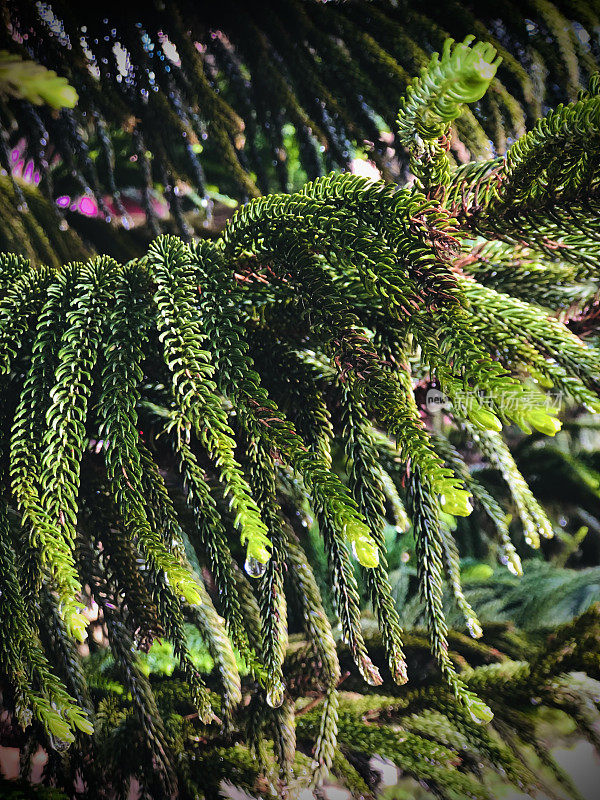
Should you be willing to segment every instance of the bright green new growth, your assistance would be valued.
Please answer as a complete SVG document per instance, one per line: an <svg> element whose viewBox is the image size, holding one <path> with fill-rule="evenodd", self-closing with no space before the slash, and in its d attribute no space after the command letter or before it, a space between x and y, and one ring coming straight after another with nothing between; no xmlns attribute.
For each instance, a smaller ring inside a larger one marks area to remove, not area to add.
<svg viewBox="0 0 600 800"><path fill-rule="evenodd" d="M416 134L427 140L437 139L447 133L449 125L459 116L463 104L476 102L482 98L495 74L500 60L491 44L479 42L470 46L476 37L470 35L461 44L454 44L451 39L446 41L441 58L435 52L428 66L422 69L420 78L416 78L407 89L407 96L401 102L397 125L407 145Z"/></svg>
<svg viewBox="0 0 600 800"><path fill-rule="evenodd" d="M64 77L60 77L54 72L35 62L22 59L20 55L0 50L0 94L9 95L26 100L35 105L47 104L55 109L66 108L74 108L78 99L77 93Z"/></svg>
<svg viewBox="0 0 600 800"><path fill-rule="evenodd" d="M346 174L317 178L295 194L262 197L240 208L217 241L186 244L174 236L159 236L142 259L121 265L106 256L58 269L36 268L10 254L0 256L0 372L7 401L0 428L2 464L9 478L0 554L1 601L10 603L0 649L0 666L51 734L68 742L70 726L87 726L35 648L41 593L73 636L82 634L81 587L87 586L104 614L113 655L128 676L141 722L152 694L132 656L132 639L145 646L161 634L171 642L203 720L211 717L206 688L190 657L183 619L191 614L217 649L226 631L262 686L252 705L254 731L272 725L282 766L289 762L294 726L284 664L289 599L299 602L310 646L323 665L325 693L316 751L318 776L334 763L340 671L327 618L305 553L299 506L308 501L322 537L341 634L362 677L375 686L383 677L369 655L361 627L357 560L380 626L389 671L398 685L407 679L399 619L388 578L384 536L387 497L401 521L408 512L416 540L419 578L434 655L456 699L479 724L492 715L451 661L441 597L446 579L474 637L480 625L462 593L448 515L469 515L472 495L497 526L503 560L517 573L520 568L501 510L443 439L432 436L426 421L433 417L415 397L415 383L422 381L452 402L444 411L445 424L466 429L484 457L508 481L532 547L553 531L526 484L501 437L502 423L554 435L561 425L544 389L551 382L577 401L598 409L600 357L546 311L491 288L484 270L477 272L475 236L492 231L506 242L546 252L527 215L552 228L553 243L569 264L578 264L578 249L568 237L576 216L567 190L547 211L514 189L523 174L546 186L544 124L509 151L506 159L451 172L440 141L463 103L480 98L495 71L492 48L467 41L446 49L414 85L401 113L401 136L431 142L432 149L412 149L413 166L421 187L401 188ZM600 149L597 96L583 95L577 102L554 113L549 139L575 118L570 135L578 147ZM229 649L220 662L229 709L239 697L239 679ZM587 182L571 180L579 203L593 202L599 160ZM23 691L23 670L36 658L39 694ZM333 466L332 451L339 443L347 461L341 475ZM155 725L148 735L164 756L165 731ZM560 166L551 147L552 181L560 183ZM220 618L209 603L201 578L207 579ZM583 247L587 257L595 244L591 232ZM56 699L51 713L38 694ZM515 218L506 211L511 196L517 205ZM69 682L78 687L76 669L68 668ZM164 786L173 783L165 761Z"/></svg>
<svg viewBox="0 0 600 800"><path fill-rule="evenodd" d="M451 123L458 117L464 104L476 102L482 98L495 75L501 59L496 57L496 50L490 43L478 42L470 46L476 37L468 36L461 44L455 44L450 40L446 40L441 58L434 52L428 66L423 68L420 77L415 79L407 88L407 95L401 102L398 120L398 129L402 143L411 153L411 168L423 188L428 190L448 182L450 177L450 165L447 155Z"/></svg>

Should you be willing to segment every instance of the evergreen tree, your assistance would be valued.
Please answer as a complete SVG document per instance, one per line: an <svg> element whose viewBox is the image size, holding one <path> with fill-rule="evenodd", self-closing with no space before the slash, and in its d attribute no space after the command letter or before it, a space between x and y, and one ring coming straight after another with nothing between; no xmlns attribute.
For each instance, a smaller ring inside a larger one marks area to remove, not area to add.
<svg viewBox="0 0 600 800"><path fill-rule="evenodd" d="M348 748L379 752L444 797L487 796L468 775L444 768L456 752L481 754L526 789L532 776L486 733L490 720L509 743L534 737L527 719L496 699L512 681L516 699L533 694L567 711L593 737L594 690L581 687L582 704L569 705L571 671L597 676L596 622L592 611L535 659L477 673L455 655L442 604L446 582L474 639L482 628L461 587L452 522L480 504L498 530L500 560L516 575L522 570L502 508L465 464L442 431L432 435L431 403L442 402L448 427L460 429L509 486L530 547L553 534L552 524L526 484L503 437L503 424L552 436L561 428L550 388L595 413L599 411L600 356L548 311L567 306L582 320L596 304L597 202L600 102L596 75L577 99L548 113L501 156L456 167L449 157L451 129L466 103L481 103L501 64L494 46L469 37L458 45L449 40L408 88L398 116L399 142L408 154L414 185L403 187L341 173L318 177L293 194L269 195L242 205L217 241L186 242L169 234L156 237L143 257L121 264L107 256L39 268L13 252L0 256L0 369L2 376L0 581L0 657L6 709L50 754L46 775L71 793L78 774L90 789L106 763L124 778L119 753L133 730L144 731L130 766L149 797L200 794L194 759L232 759L241 783L255 770L242 747L233 757L231 737L203 752L189 745L205 727L223 723L225 738L241 696L240 658L255 684L244 716L249 746L266 762L271 748L286 783L292 781L295 739L314 741L314 782L332 768L364 795L364 776L348 756ZM443 681L427 698L427 716L411 720L403 743L391 727L373 730L355 715L389 707L391 719L418 700L420 688L402 689L412 672L388 575L383 523L392 510L399 524L412 523L429 644ZM400 701L370 696L356 708L338 692L343 666L305 549L308 524L319 526L344 646L342 650L369 687L385 685ZM98 608L121 681L101 684L82 667L76 642L85 640L89 619L81 612L90 597ZM173 682L154 689L134 651L160 637L171 643L185 691ZM221 697L217 704L193 657L187 623L202 633L218 673ZM360 583L371 598L382 642L370 651L361 624ZM305 645L287 648L291 614L303 622ZM313 691L316 680L321 701L308 708L299 698ZM413 390L417 380L427 389L423 404ZM342 5L329 13L342 21L350 11Z"/></svg>

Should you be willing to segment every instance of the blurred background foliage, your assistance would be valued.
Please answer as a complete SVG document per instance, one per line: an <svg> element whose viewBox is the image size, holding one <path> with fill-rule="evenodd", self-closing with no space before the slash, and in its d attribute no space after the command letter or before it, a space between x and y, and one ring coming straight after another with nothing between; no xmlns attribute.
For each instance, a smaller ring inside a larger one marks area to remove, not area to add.
<svg viewBox="0 0 600 800"><path fill-rule="evenodd" d="M499 154L546 110L573 98L597 68L600 51L600 4L573 0L420 3L404 1L302 2L134 3L115 10L112 4L33 3L28 0L2 0L2 48L63 75L80 97L76 106L58 111L0 86L0 248L54 266L101 251L123 261L142 253L158 230L213 239L238 204L261 193L297 190L305 181L332 169L350 169L404 183L409 159L394 135L398 100L410 80L449 35L461 40L468 32L495 45L504 59L489 93L455 122L450 153L455 165ZM394 596L408 634L406 645L411 681L407 692L387 679L375 692L346 674L351 665L342 641L338 642L344 678L340 722L340 752L331 771L354 797L449 797L487 797L482 778L496 772L521 790L577 798L577 790L548 752L555 741L585 736L598 748L597 720L600 624L594 603L600 600L600 422L574 406L555 439L510 431L509 441L516 463L552 521L555 535L535 556L523 540L510 493L498 473L482 463L456 430L450 437L471 473L501 505L524 566L523 578L498 567L498 542L489 520L477 507L471 517L445 519L458 541L464 594L484 625L484 637L476 643L465 635L463 616L446 597L453 660L496 713L491 733L469 723L441 685L427 645L416 573L413 531L389 501L385 534ZM239 787L254 796L275 797L282 791L281 776L260 771L247 736L252 707L244 706L225 730L199 722L170 646L157 640L149 651L132 657L132 668L151 684L184 777L182 796L194 796L196 786L210 799ZM85 665L98 720L94 746L105 761L87 766L105 785L98 797L126 797L130 782L153 768L124 678L106 649L101 619ZM298 700L298 749L289 783L293 790L308 765L323 698L317 676L310 701ZM331 590L321 538L307 510L305 543L327 609L331 610ZM219 683L211 653L195 627L187 626L193 659L213 690ZM66 784L80 768L65 755L43 752L45 781ZM307 675L319 675L300 637L291 637L288 659L297 676L298 696ZM1 742L20 749L24 775L37 754L9 719L0 718ZM386 792L374 754L392 761L409 782ZM364 624L376 662L383 663L368 602L363 598ZM0 782L0 797L32 797L31 786ZM35 797L57 800L61 792L37 787ZM432 429L445 434L443 415L427 420ZM290 609L290 630L300 629L298 610ZM251 680L239 655L238 664L248 686ZM281 726L271 738L282 749ZM219 698L213 692L214 713L219 719ZM399 478L394 489L402 498L405 491ZM599 328L583 330L593 342ZM340 474L343 455L334 453Z"/></svg>
<svg viewBox="0 0 600 800"><path fill-rule="evenodd" d="M58 223L71 225L92 250L121 256L143 249L161 227L183 235L215 236L235 203L263 193L296 190L306 181L332 169L366 170L393 181L406 181L408 158L396 134L397 103L411 80L449 36L461 41L468 33L495 46L503 60L489 92L479 102L465 109L452 127L450 158L456 164L500 154L549 108L574 99L597 67L600 8L596 0L527 1L418 3L407 0L263 0L258 4L234 0L198 4L183 0L95 4L37 3L33 0L1 0L0 46L12 57L54 71L76 91L79 100L74 108L36 104L36 95L0 89L0 164L4 170L33 182L56 207ZM6 208L0 221L0 247L14 247L13 215ZM54 224L46 207L30 208L45 232ZM25 196L10 204L6 187L0 187L5 206L24 206ZM49 260L43 248L38 260Z"/></svg>

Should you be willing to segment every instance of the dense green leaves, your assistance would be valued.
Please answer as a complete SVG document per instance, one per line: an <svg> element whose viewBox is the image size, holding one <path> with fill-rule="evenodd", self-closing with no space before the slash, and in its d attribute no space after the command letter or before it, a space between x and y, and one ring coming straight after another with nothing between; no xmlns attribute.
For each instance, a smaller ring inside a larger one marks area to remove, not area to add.
<svg viewBox="0 0 600 800"><path fill-rule="evenodd" d="M150 792L171 791L176 779L168 748L176 747L176 724L167 727L132 649L162 635L170 642L200 719L208 725L216 712L187 642L185 621L193 621L202 631L219 667L226 724L240 698L240 680L228 633L257 684L248 712L249 740L259 755L269 734L284 772L290 773L294 741L293 692L286 664L289 624L297 610L319 669L324 701L315 735L316 780L330 767L343 769L335 734L344 727L371 747L373 734L338 711L341 674L330 625L306 553L314 541L306 535L306 515L327 559L333 605L348 652L367 684L380 686L388 671L398 686L407 682L406 648L388 575L384 529L390 503L399 525L411 521L416 542L417 570L433 654L461 714L478 723L489 722L493 713L449 655L450 638L442 603L446 582L475 639L482 633L461 586L452 517L470 515L474 497L492 518L501 539L501 558L516 574L521 569L501 506L470 472L443 436L458 427L509 485L530 547L554 531L519 471L503 437L503 424L554 436L560 427L551 383L591 410L598 410L599 353L542 308L512 296L479 265L482 251L503 259L510 240L494 176L520 170L510 152L507 161L476 179L490 179L483 196L465 173L423 176L423 188L395 186L346 174L316 179L296 193L256 199L236 212L220 239L189 244L173 236L159 236L143 258L121 265L107 256L53 270L35 268L9 254L0 256L0 360L6 404L0 429L7 509L2 536L2 590L24 620L6 622L2 668L51 736L67 742L88 724L43 660L34 632L41 626L41 597L51 597L52 612L66 633L82 639L89 620L79 610L95 600L139 724L148 727L145 760L160 765ZM404 121L440 147L461 102L479 98L496 62L489 47L464 43L446 49L405 105ZM361 626L361 582L367 591L381 630L385 658L376 664ZM518 244L542 272L548 262L548 242L525 226ZM22 670L33 662L43 696L59 698L52 709L22 689ZM538 163L551 124L521 146L522 164ZM479 220L495 220L505 244L472 242ZM425 747L434 766L422 775L440 785L447 746ZM594 250L594 205L586 211L592 223L584 248L584 262ZM392 731L376 739L388 755L401 743ZM557 193L555 207L572 217L571 194ZM462 180L467 194L461 214L450 203ZM577 124L571 133L582 150L586 129ZM596 102L584 94L571 113L587 120L579 105ZM553 262L568 286L577 276ZM411 737L401 756L406 760L420 739ZM79 686L77 670L69 669L67 683ZM477 196L477 213L469 203L469 190ZM456 791L472 786L457 778ZM423 762L406 769L417 776Z"/></svg>

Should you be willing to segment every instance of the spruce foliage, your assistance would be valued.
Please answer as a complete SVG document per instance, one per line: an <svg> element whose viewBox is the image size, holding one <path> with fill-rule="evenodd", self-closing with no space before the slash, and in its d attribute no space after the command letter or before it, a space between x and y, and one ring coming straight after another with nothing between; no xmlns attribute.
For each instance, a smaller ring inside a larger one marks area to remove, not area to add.
<svg viewBox="0 0 600 800"><path fill-rule="evenodd" d="M506 157L453 169L447 150L449 131L464 103L480 101L499 68L495 49L468 37L460 44L449 43L410 86L399 115L400 139L409 152L416 185L403 188L346 174L318 177L293 194L259 197L239 209L218 240L188 244L173 235L160 235L142 258L121 264L109 256L40 269L12 253L0 255L0 369L4 402L1 427L2 491L0 664L14 716L59 750L91 730L93 714L74 641L86 639L85 599L95 599L132 714L108 696L96 710L95 724L125 735L132 718L145 732L146 793L161 798L178 788L193 797L193 778L173 756L190 732L160 713L160 702L136 658L134 644L147 648L159 636L171 643L199 721L227 721L240 697L239 671L227 634L258 685L248 708L248 741L262 759L269 739L284 775L291 774L294 748L294 701L304 688L285 662L290 607L299 605L310 654L320 665L324 699L299 732L314 739L315 780L336 769L361 784L336 747L338 732L385 756L396 753L398 736L389 730L376 735L354 720L339 694L340 666L331 628L304 547L302 518L307 502L323 540L341 633L351 659L367 685L380 686L388 672L397 687L407 681L406 647L387 572L383 525L389 503L400 521L410 517L416 539L419 577L430 641L460 738L482 744L502 669L474 677L456 668L442 602L446 581L475 639L482 631L461 589L451 517L468 516L479 501L499 530L502 560L517 574L521 568L498 503L475 481L447 440L432 435L414 390L416 380L443 396L448 423L462 429L510 487L530 547L552 535L552 526L521 474L501 432L507 424L552 436L561 428L550 387L596 413L599 409L599 354L543 308L503 292L498 276L481 269L483 252L518 261L524 249L540 273L562 271L568 288L591 278L596 250L599 127L596 77L577 100L552 112L509 149ZM412 738L403 753L422 747L419 763L405 769L428 780L442 796L453 732L438 734L447 744ZM191 654L185 620L198 625L215 656L224 696L217 709ZM381 628L382 659L374 658L361 626L361 581L370 597ZM457 776L449 790L475 792L472 782ZM346 470L333 469L332 448L344 451ZM46 637L48 617L60 633ZM508 667L528 675L529 664Z"/></svg>

